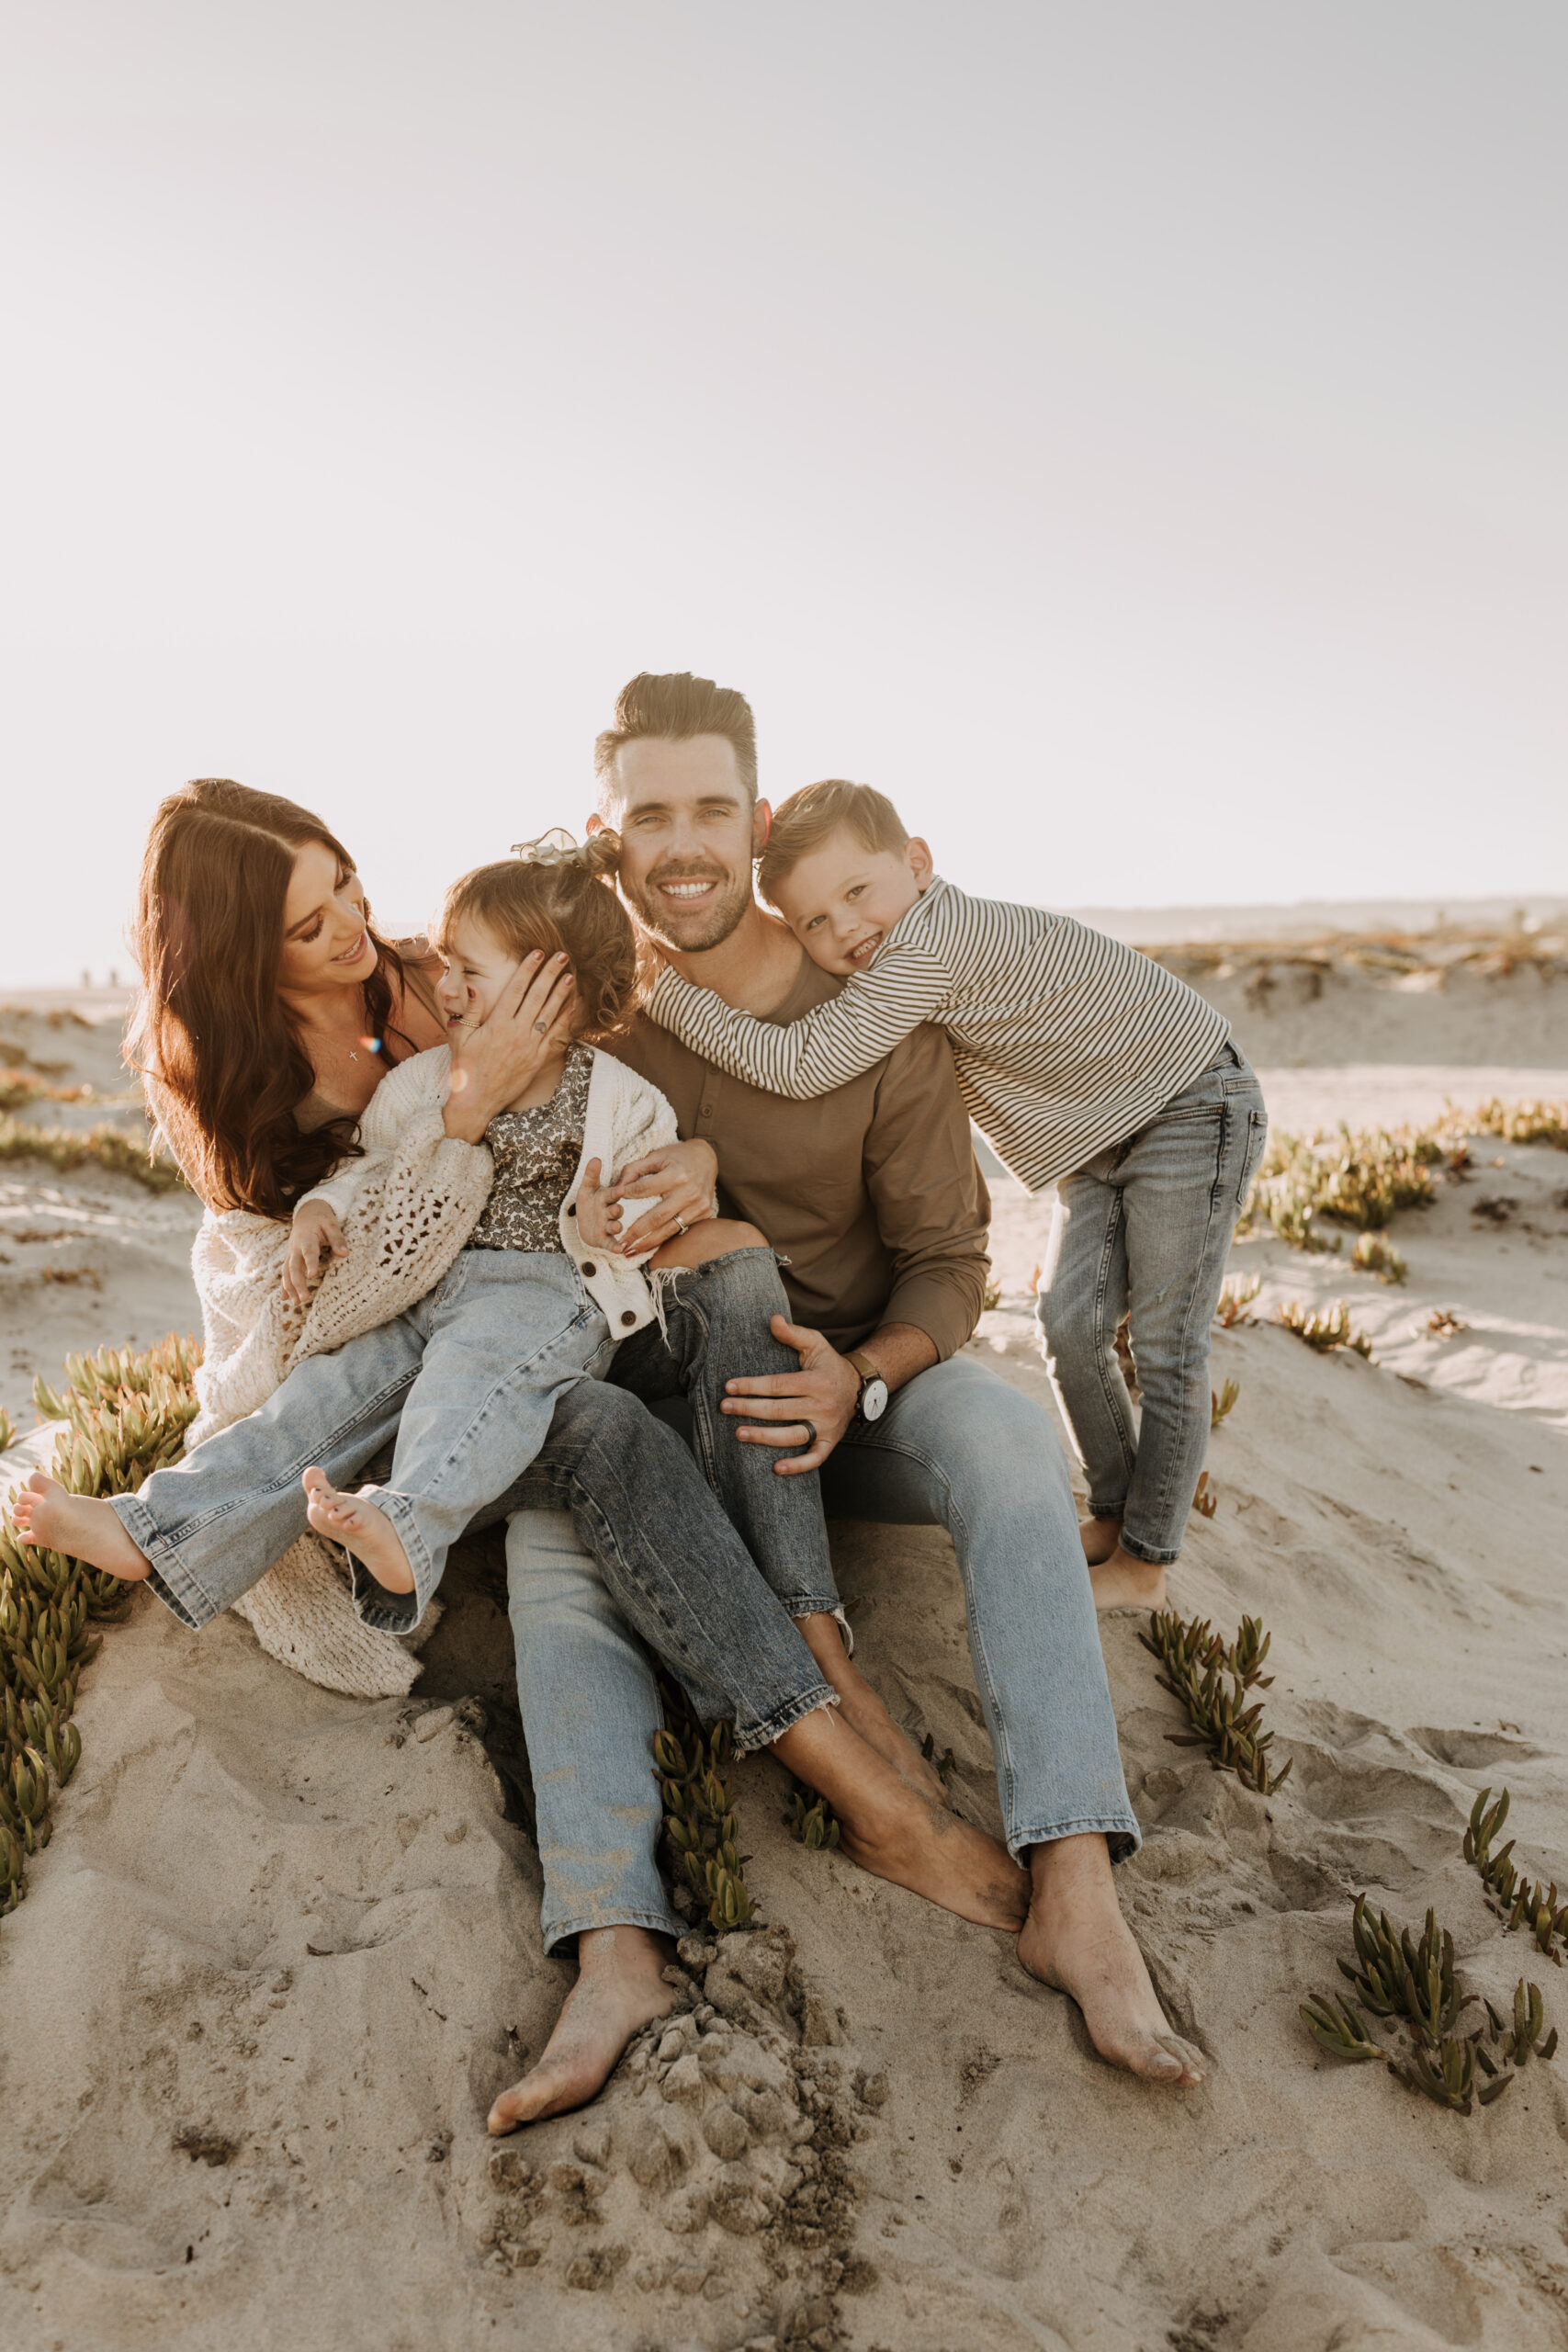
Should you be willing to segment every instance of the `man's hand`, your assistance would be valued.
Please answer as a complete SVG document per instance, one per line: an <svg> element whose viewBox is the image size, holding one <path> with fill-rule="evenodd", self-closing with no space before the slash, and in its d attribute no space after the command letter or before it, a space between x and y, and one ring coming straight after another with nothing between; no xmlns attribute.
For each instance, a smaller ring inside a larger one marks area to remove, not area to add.
<svg viewBox="0 0 1568 2352"><path fill-rule="evenodd" d="M816 1430L815 1443L774 1465L776 1475L791 1476L820 1468L841 1439L852 1417L860 1388L860 1374L819 1333L776 1314L770 1322L774 1339L798 1351L799 1372L729 1380L720 1409L726 1415L745 1419L736 1432L739 1442L800 1448L811 1435L807 1421Z"/></svg>
<svg viewBox="0 0 1568 2352"><path fill-rule="evenodd" d="M696 1139L661 1147L624 1167L604 1196L615 1246L623 1256L640 1255L654 1250L681 1231L714 1216L717 1159L711 1146ZM622 1201L627 1198L653 1203L623 1237Z"/></svg>
<svg viewBox="0 0 1568 2352"><path fill-rule="evenodd" d="M282 1279L285 1295L294 1304L306 1306L313 1296L326 1270L321 1264L323 1254L330 1260L346 1258L349 1250L340 1222L328 1201L310 1197L298 1207L292 1218L290 1243Z"/></svg>

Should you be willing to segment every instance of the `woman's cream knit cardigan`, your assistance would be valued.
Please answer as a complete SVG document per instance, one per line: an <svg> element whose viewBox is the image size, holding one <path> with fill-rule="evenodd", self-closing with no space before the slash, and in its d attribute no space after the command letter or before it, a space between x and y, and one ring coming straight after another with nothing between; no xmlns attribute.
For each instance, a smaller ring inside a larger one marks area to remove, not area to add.
<svg viewBox="0 0 1568 2352"><path fill-rule="evenodd" d="M332 1264L307 1311L288 1302L280 1286L290 1227L247 1212L207 1213L193 1247L192 1266L203 1310L205 1351L196 1382L201 1409L187 1435L187 1450L261 1407L296 1365L393 1319L427 1293L446 1273L471 1232L491 1188L492 1164L487 1149L446 1136L443 1117L449 1050L442 1047L412 1057L384 1078L360 1125L371 1162L343 1218L349 1256ZM404 1694L421 1669L405 1641L363 1624L354 1611L348 1584L334 1552L312 1533L302 1536L234 1606L269 1653L323 1687L368 1697ZM607 1172L676 1136L674 1116L663 1096L610 1057L595 1053L582 1154L568 1199L574 1202L585 1163L597 1157ZM631 1314L632 1289L646 1303L648 1285L622 1261L584 1273L595 1293L613 1282L620 1312L610 1311L611 1330L649 1320L652 1308ZM562 1230L574 1261L586 1254L563 1207ZM426 1638L434 1623L427 1611L417 1639ZM626 1202L627 1218L634 1222L641 1204Z"/></svg>

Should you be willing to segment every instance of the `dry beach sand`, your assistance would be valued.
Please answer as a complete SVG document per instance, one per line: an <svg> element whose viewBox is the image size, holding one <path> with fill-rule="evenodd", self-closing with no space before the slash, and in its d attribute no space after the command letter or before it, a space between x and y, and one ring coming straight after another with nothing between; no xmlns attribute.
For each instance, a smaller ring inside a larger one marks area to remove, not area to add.
<svg viewBox="0 0 1568 2352"><path fill-rule="evenodd" d="M1252 1313L1345 1297L1376 1356L1317 1355L1266 1319L1215 1333L1214 1376L1241 1385L1209 1455L1218 1511L1192 1523L1174 1603L1231 1632L1246 1611L1272 1632L1268 1716L1293 1774L1267 1803L1167 1737L1183 1723L1128 1618L1103 1627L1130 1785L1147 1835L1122 1894L1173 2018L1211 2054L1209 2084L1188 2098L1143 2088L1096 2061L1072 2007L1023 1977L1009 1946L789 1838L784 1776L764 1759L736 1775L760 1933L687 1943L690 2014L637 2046L592 2109L496 2146L481 2130L486 2102L540 2047L570 1976L538 1950L538 1883L494 1549L464 1547L412 1700L368 1706L320 1692L271 1662L231 1619L196 1640L143 1595L86 1673L77 1713L85 1749L21 1908L0 1925L0 2336L15 2352L342 2346L679 2352L780 2344L987 2352L1335 2352L1459 2346L1517 2352L1568 2346L1568 2063L1530 2066L1500 2103L1465 2120L1314 2047L1296 2014L1307 1992L1332 1989L1359 1890L1416 1928L1429 1903L1453 1931L1464 1985L1503 2005L1524 1973L1568 2033L1568 1977L1493 1918L1459 1843L1475 1792L1507 1781L1521 1854L1539 1875L1568 1881L1568 1158L1480 1137L1472 1173L1392 1228L1411 1270L1402 1289L1268 1238L1238 1242L1234 1271L1263 1279ZM1292 954L1221 956L1201 976L1266 1077L1277 1126L1435 1114L1444 1101L1568 1093L1568 978L1561 963L1399 967ZM33 1371L55 1377L64 1351L191 1328L190 1199L21 1159L0 1162L0 1396L21 1425ZM866 1670L904 1721L955 1752L961 1809L994 1826L995 1798L950 1544L936 1532L841 1525L834 1547ZM1049 1212L1001 1183L993 1242L1001 1301L974 1344L1001 1375L1045 1399L1028 1295ZM42 1000L0 1017L0 1038L116 1093L113 1024L55 1023ZM82 1102L28 1113L80 1125L106 1110Z"/></svg>

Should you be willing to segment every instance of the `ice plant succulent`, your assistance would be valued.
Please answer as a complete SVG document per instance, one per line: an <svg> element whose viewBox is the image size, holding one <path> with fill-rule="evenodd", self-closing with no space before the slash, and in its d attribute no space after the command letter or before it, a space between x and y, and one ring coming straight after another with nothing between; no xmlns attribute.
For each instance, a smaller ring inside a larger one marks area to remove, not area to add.
<svg viewBox="0 0 1568 2352"><path fill-rule="evenodd" d="M25 1861L49 1839L51 1783L62 1788L79 1763L83 1745L73 1716L81 1671L102 1640L94 1625L123 1617L130 1602L129 1587L61 1553L21 1544L8 1512L0 1525L0 1915L13 1908L26 1892ZM192 1379L201 1353L197 1342L171 1337L146 1353L105 1350L94 1358L67 1358L67 1390L62 1396L39 1381L34 1390L41 1413L71 1424L56 1445L54 1474L74 1492L106 1496L137 1489L150 1471L177 1458L197 1408Z"/></svg>
<svg viewBox="0 0 1568 2352"><path fill-rule="evenodd" d="M1248 1694L1269 1688L1273 1679L1261 1672L1271 1641L1258 1619L1244 1618L1234 1643L1226 1646L1206 1620L1187 1622L1171 1612L1155 1612L1140 1640L1166 1668L1156 1679L1186 1709L1193 1730L1165 1735L1175 1745L1208 1747L1213 1769L1233 1770L1245 1785L1267 1798L1282 1787L1292 1767L1288 1761L1280 1772L1273 1772L1269 1753L1274 1734L1259 1730L1263 1704Z"/></svg>

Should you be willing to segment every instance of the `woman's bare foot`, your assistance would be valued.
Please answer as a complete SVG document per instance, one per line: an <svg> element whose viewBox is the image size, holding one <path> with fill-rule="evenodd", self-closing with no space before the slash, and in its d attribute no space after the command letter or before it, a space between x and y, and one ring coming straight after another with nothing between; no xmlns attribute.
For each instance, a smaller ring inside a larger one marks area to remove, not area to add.
<svg viewBox="0 0 1568 2352"><path fill-rule="evenodd" d="M923 1796L947 1806L947 1792L940 1775L901 1728L896 1724L883 1702L863 1677L849 1656L837 1618L825 1611L795 1621L815 1659L840 1699L840 1715L884 1760L890 1764L905 1784Z"/></svg>
<svg viewBox="0 0 1568 2352"><path fill-rule="evenodd" d="M34 1471L11 1498L11 1509L21 1541L41 1548L55 1550L128 1581L141 1580L149 1574L151 1563L133 1541L107 1500L72 1494L48 1474Z"/></svg>
<svg viewBox="0 0 1568 2352"><path fill-rule="evenodd" d="M393 1593L405 1594L414 1590L414 1577L403 1547L389 1519L366 1496L345 1494L333 1487L320 1468L311 1466L303 1473L302 1483L308 1498L308 1519L315 1532L344 1546L360 1560L378 1584Z"/></svg>
<svg viewBox="0 0 1568 2352"><path fill-rule="evenodd" d="M499 2137L525 2124L583 2106L603 2087L630 2039L644 2026L670 2013L675 1996L661 1975L674 1956L671 1939L630 1924L583 1931L579 1937L579 1975L538 2062L520 2082L495 2100L488 2119L489 2132Z"/></svg>
<svg viewBox="0 0 1568 2352"><path fill-rule="evenodd" d="M1207 2066L1199 2052L1172 2032L1157 2000L1140 1951L1119 1908L1105 1838L1095 1834L1071 1837L1031 1849L1032 1896L1028 1920L1019 1941L1019 1957L1029 1973L1076 2001L1096 2049L1108 2062L1152 2082L1187 2088L1204 2081Z"/></svg>
<svg viewBox="0 0 1568 2352"><path fill-rule="evenodd" d="M1092 1517L1079 1523L1080 1538L1087 1561L1093 1567L1107 1560L1118 1547L1122 1522L1120 1518Z"/></svg>
<svg viewBox="0 0 1568 2352"><path fill-rule="evenodd" d="M1097 1611L1128 1607L1151 1611L1164 1610L1167 1604L1166 1569L1163 1566L1145 1562L1125 1552L1119 1543L1101 1563L1089 1568Z"/></svg>
<svg viewBox="0 0 1568 2352"><path fill-rule="evenodd" d="M999 1843L913 1788L831 1707L822 1707L802 1719L773 1744L772 1751L805 1783L827 1798L841 1822L841 1849L858 1865L977 1924L1017 1932L1027 1914L1030 1881Z"/></svg>

